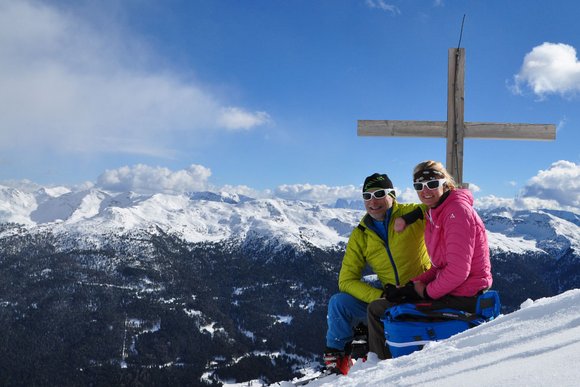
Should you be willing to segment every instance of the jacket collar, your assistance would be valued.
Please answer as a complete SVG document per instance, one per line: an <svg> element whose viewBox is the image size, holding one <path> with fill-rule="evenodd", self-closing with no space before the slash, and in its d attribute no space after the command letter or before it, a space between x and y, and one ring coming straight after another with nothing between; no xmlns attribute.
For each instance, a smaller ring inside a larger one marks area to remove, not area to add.
<svg viewBox="0 0 580 387"><path fill-rule="evenodd" d="M436 209L437 208L448 198L452 191L453 190L448 190L442 195L437 203L432 209Z"/></svg>

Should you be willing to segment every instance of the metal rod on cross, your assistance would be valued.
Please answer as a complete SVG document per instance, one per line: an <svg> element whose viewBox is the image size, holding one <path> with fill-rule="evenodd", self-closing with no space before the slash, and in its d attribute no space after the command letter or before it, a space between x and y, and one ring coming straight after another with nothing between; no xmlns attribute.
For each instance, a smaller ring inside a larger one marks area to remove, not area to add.
<svg viewBox="0 0 580 387"><path fill-rule="evenodd" d="M463 144L464 138L507 139L552 140L556 139L556 127L552 124L498 123L464 122L464 86L465 64L465 48L449 48L448 53L448 86L447 121L407 121L385 120L358 120L356 133L360 136L430 137L441 138L447 138L446 159L446 167L459 185L463 187L463 161L464 153Z"/></svg>

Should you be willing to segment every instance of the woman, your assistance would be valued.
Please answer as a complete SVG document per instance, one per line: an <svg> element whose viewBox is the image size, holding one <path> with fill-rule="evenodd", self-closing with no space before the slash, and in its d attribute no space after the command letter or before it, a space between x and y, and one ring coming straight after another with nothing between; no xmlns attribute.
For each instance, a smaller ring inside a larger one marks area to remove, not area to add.
<svg viewBox="0 0 580 387"><path fill-rule="evenodd" d="M412 279L415 291L421 298L441 301L445 306L474 313L478 295L492 286L492 276L488 244L484 224L473 207L473 196L469 190L457 188L453 179L440 162L424 161L415 166L413 177L414 187L421 202L427 206L425 232L425 242L432 266L428 271Z"/></svg>

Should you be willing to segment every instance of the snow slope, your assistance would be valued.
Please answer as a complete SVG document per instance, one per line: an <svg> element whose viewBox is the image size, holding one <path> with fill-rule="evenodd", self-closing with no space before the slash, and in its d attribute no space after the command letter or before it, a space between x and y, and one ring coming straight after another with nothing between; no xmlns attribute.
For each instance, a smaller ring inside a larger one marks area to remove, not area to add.
<svg viewBox="0 0 580 387"><path fill-rule="evenodd" d="M580 296L580 289L574 289L551 298L544 298L536 301L528 300L521 305L521 309L508 315L503 315L493 321L454 336L449 339L426 346L423 350L410 355L383 361L371 356L366 363L358 362L347 376L332 376L312 382L307 386L507 386L578 386L580 378ZM291 382L282 382L274 385L281 387L293 386Z"/></svg>

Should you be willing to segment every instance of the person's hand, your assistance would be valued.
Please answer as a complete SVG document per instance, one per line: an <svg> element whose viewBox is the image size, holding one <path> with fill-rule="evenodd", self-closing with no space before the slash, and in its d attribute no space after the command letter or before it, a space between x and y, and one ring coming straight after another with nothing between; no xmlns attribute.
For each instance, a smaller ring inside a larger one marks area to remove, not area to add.
<svg viewBox="0 0 580 387"><path fill-rule="evenodd" d="M402 217L399 217L394 220L394 228L395 232L401 232L405 229L407 225L405 221Z"/></svg>
<svg viewBox="0 0 580 387"><path fill-rule="evenodd" d="M384 286L383 291L381 298L384 298L392 302L396 301L392 301L398 297L398 289L395 285L389 284L388 284Z"/></svg>
<svg viewBox="0 0 580 387"><path fill-rule="evenodd" d="M423 283L419 281L417 281L413 283L414 289L417 294L418 295L422 298L424 298L425 292L426 284Z"/></svg>
<svg viewBox="0 0 580 387"><path fill-rule="evenodd" d="M403 303L417 301L421 300L421 297L416 293L413 282L408 282L405 286L401 287L397 287L391 284L387 284L384 289L383 296L389 301L395 303Z"/></svg>

